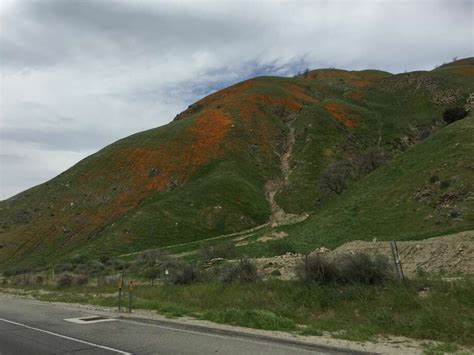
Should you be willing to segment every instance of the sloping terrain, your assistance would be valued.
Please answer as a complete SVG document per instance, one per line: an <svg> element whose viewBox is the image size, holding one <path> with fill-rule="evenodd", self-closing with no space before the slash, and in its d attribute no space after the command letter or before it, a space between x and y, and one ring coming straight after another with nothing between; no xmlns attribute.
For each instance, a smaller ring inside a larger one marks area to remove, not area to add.
<svg viewBox="0 0 474 355"><path fill-rule="evenodd" d="M48 265L81 253L99 257L197 241L274 222L274 226L301 221L311 214L304 222L289 227L298 247L310 247L323 242L337 244L347 240L390 237L417 238L428 232L439 232L472 226L472 128L472 117L443 129L442 114L449 107L462 106L474 89L473 59L467 59L427 72L417 72L394 75L378 71L315 70L295 78L260 77L240 83L206 97L192 105L167 125L127 137L90 156L57 177L0 203L0 268ZM354 162L373 148L382 149L391 160L375 171L365 176L351 175L345 191L340 194L323 192L318 186L321 175L336 161ZM425 131L436 133L421 143ZM451 203L452 198L456 201L450 208L438 207ZM411 184L414 173L417 184Z"/></svg>
<svg viewBox="0 0 474 355"><path fill-rule="evenodd" d="M352 240L400 240L419 239L454 231L474 229L474 115L443 128L362 179L337 199L330 201L317 212L300 228L293 232L293 241L303 246L320 246L333 247Z"/></svg>

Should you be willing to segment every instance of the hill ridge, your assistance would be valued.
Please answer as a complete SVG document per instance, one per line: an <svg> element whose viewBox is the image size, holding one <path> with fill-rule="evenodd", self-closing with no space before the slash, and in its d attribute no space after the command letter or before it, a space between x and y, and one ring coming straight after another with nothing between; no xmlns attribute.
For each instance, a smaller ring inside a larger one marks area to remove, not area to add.
<svg viewBox="0 0 474 355"><path fill-rule="evenodd" d="M167 125L138 133L115 142L77 164L55 178L0 203L0 269L11 266L26 267L59 262L78 254L86 254L91 257L125 254L152 248L184 244L237 233L270 223L275 228L294 228L283 224L297 222L295 229L313 225L306 214L316 215L339 197L319 190L320 175L337 161L349 161L352 165L377 145L390 158L418 143L422 134L442 130L442 114L447 108L464 105L467 98L474 92L472 67L474 62L471 58L458 61L463 65L452 65L431 71L393 75L378 71L315 70L294 78L260 77L244 81L212 94L191 105ZM359 178L355 175L347 181L348 186L358 185ZM452 223L465 226L466 220ZM308 246L316 241L305 238Z"/></svg>

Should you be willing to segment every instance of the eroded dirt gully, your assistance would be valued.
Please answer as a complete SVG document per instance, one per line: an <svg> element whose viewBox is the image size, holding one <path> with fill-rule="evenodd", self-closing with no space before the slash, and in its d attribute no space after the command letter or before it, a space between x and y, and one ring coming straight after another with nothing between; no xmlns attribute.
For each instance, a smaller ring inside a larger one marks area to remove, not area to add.
<svg viewBox="0 0 474 355"><path fill-rule="evenodd" d="M291 224L300 222L304 220L308 217L308 213L298 214L286 213L282 207L277 202L275 198L278 193L288 185L289 181L289 176L291 172L290 162L292 157L293 149L296 139L295 129L293 125L299 115L297 113L293 114L290 114L286 122L288 132L285 138L284 146L284 150L280 157L280 165L281 177L269 180L265 183L265 195L271 209L271 213L269 222L272 227L285 224Z"/></svg>

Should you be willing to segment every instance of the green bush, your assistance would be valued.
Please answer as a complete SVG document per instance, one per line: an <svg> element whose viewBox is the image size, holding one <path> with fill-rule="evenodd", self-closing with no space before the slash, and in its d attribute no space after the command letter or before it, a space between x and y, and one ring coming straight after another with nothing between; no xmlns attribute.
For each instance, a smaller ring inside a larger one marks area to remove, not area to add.
<svg viewBox="0 0 474 355"><path fill-rule="evenodd" d="M432 175L429 179L429 182L432 184L437 182L441 179L438 178L440 177L436 175Z"/></svg>
<svg viewBox="0 0 474 355"><path fill-rule="evenodd" d="M119 271L125 270L129 268L130 267L130 263L120 259L117 259L113 261L113 266L114 270Z"/></svg>
<svg viewBox="0 0 474 355"><path fill-rule="evenodd" d="M68 272L72 271L74 268L74 266L70 263L63 263L65 264L61 264L55 267L55 271L59 273Z"/></svg>
<svg viewBox="0 0 474 355"><path fill-rule="evenodd" d="M200 249L200 256L202 261L207 261L216 258L231 258L236 256L236 250L235 245L231 242L223 242L225 243L214 244L216 245L206 244L202 245Z"/></svg>
<svg viewBox="0 0 474 355"><path fill-rule="evenodd" d="M330 259L322 255L311 255L301 260L296 266L296 274L300 280L308 282L314 282L322 284L334 283L365 284L378 284L391 278L391 271L389 262L387 258L381 255L377 255L372 257L364 253L357 253L355 254L348 254L340 256L334 259Z"/></svg>
<svg viewBox="0 0 474 355"><path fill-rule="evenodd" d="M314 282L324 284L336 281L338 276L338 271L334 262L321 255L310 255L303 258L296 266L296 273L299 279L303 281L310 282Z"/></svg>
<svg viewBox="0 0 474 355"><path fill-rule="evenodd" d="M86 284L90 281L89 280L87 276L87 275L82 274L78 276L77 275L76 281L77 285L81 286L88 285Z"/></svg>
<svg viewBox="0 0 474 355"><path fill-rule="evenodd" d="M377 255L372 257L364 253L358 253L354 254L350 254L339 257L337 261L338 277L339 281L346 283L375 284L381 283L391 278L390 264L387 258L381 255Z"/></svg>
<svg viewBox="0 0 474 355"><path fill-rule="evenodd" d="M169 269L169 281L174 284L190 284L196 282L198 279L198 274L195 266L189 263L179 261L177 262L172 262L167 264L167 268Z"/></svg>
<svg viewBox="0 0 474 355"><path fill-rule="evenodd" d="M71 274L67 273L62 273L57 281L57 287L62 288L66 288L71 286L73 282L73 277Z"/></svg>
<svg viewBox="0 0 474 355"><path fill-rule="evenodd" d="M462 119L468 116L469 112L464 109L465 108L459 107L455 107L447 110L443 113L443 120L448 124L450 124L454 122Z"/></svg>
<svg viewBox="0 0 474 355"><path fill-rule="evenodd" d="M273 276L277 277L282 275L280 270L276 269L272 271L271 274Z"/></svg>
<svg viewBox="0 0 474 355"><path fill-rule="evenodd" d="M275 240L277 241L269 242L269 247L272 252L272 254L277 255L283 255L287 253L296 253L297 251L295 247L290 241L286 240Z"/></svg>
<svg viewBox="0 0 474 355"><path fill-rule="evenodd" d="M154 284L155 279L159 276L160 271L158 267L156 266L152 266L148 268L147 268L144 274L145 278L147 278L150 282L153 287Z"/></svg>
<svg viewBox="0 0 474 355"><path fill-rule="evenodd" d="M72 264L84 264L86 263L88 259L87 255L81 254L75 254L70 260Z"/></svg>
<svg viewBox="0 0 474 355"><path fill-rule="evenodd" d="M27 272L26 270L20 268L16 268L14 267L9 269L8 269L3 272L3 276L5 277L9 277L21 274Z"/></svg>
<svg viewBox="0 0 474 355"><path fill-rule="evenodd" d="M37 275L36 278L35 282L37 283L35 284L42 285L44 282L44 277L41 275Z"/></svg>
<svg viewBox="0 0 474 355"><path fill-rule="evenodd" d="M92 260L88 262L87 267L87 272L90 274L94 275L101 272L105 269L105 266L101 261L97 260Z"/></svg>
<svg viewBox="0 0 474 355"><path fill-rule="evenodd" d="M223 265L221 270L220 281L225 283L230 282L238 281L245 282L254 282L258 280L258 274L256 265L252 261L247 258L243 258L237 263L230 263Z"/></svg>
<svg viewBox="0 0 474 355"><path fill-rule="evenodd" d="M451 184L452 183L448 180L445 180L440 183L440 187L441 189L445 189L449 187Z"/></svg>

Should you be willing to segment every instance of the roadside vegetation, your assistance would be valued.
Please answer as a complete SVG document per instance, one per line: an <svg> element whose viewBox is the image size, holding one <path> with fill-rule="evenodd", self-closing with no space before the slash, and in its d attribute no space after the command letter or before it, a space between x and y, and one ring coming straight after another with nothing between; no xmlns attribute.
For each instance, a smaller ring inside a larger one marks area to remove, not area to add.
<svg viewBox="0 0 474 355"><path fill-rule="evenodd" d="M142 262L155 270L152 281L146 277L152 272L145 272L139 277L125 277L124 291L128 293L127 280L135 280L133 309L152 310L169 317L189 316L220 323L262 329L286 331L303 335L330 335L337 338L359 341L376 340L377 335L395 335L468 346L474 346L474 280L468 277L447 279L421 273L415 279L402 281L394 279L388 261L382 257L370 257L364 254L349 255L331 260L315 255L304 258L296 267L300 279L294 281L262 280L252 260L244 258L233 261L223 260L208 268L205 259L200 263L173 260L166 256L148 254ZM21 283L21 276L5 278L0 291L25 295L44 301L55 301L113 307L118 305L118 278L111 278L109 284L92 279L84 284L84 277L67 272L59 276L56 284L49 284L42 279L41 285L33 281L28 284ZM168 276L163 273L164 267L168 272ZM434 351L429 345L427 351Z"/></svg>

